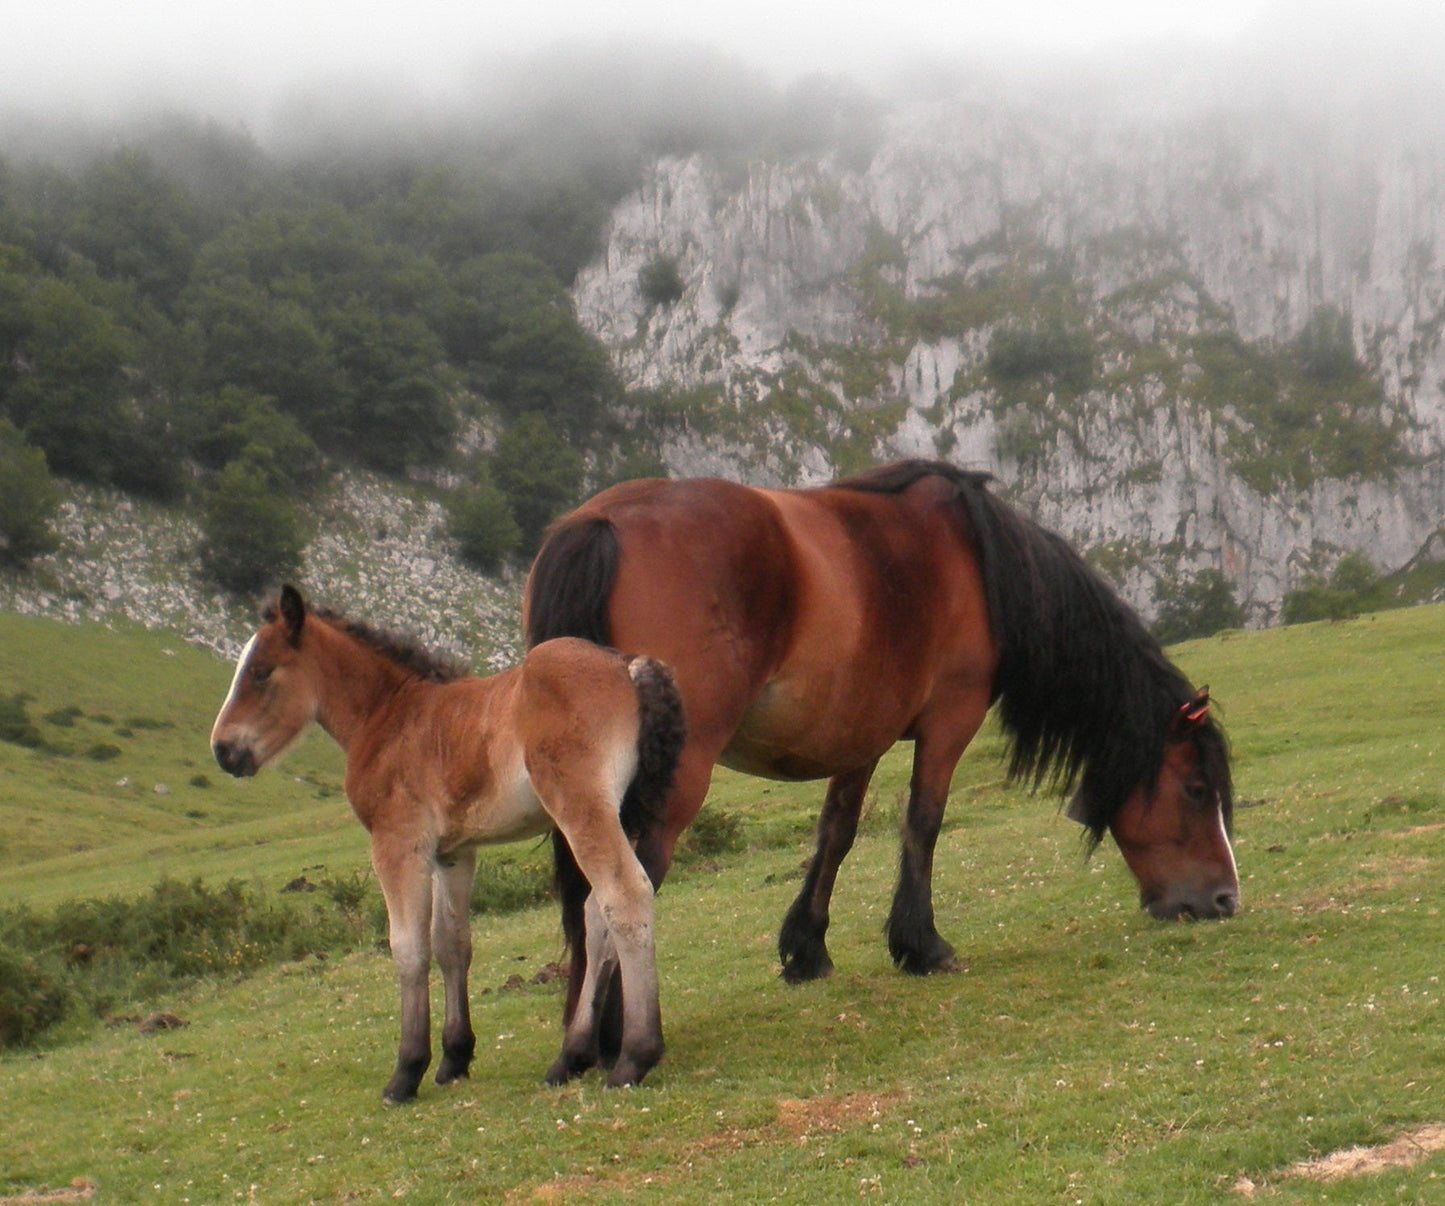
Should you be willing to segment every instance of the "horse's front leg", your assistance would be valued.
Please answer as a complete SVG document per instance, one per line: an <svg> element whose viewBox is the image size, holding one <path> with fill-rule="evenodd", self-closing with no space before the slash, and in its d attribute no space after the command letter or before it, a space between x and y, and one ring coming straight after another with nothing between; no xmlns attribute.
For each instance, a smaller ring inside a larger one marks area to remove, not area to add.
<svg viewBox="0 0 1445 1206"><path fill-rule="evenodd" d="M444 979L445 1017L442 1039L443 1058L436 1074L436 1083L443 1085L467 1078L475 1049L475 1037L470 1020L467 981L472 953L469 911L477 855L474 849L465 849L440 860L433 876L433 901L431 927L432 949Z"/></svg>
<svg viewBox="0 0 1445 1206"><path fill-rule="evenodd" d="M388 911L390 947L400 986L400 1037L395 1071L382 1096L388 1105L412 1100L430 1061L428 982L432 904L432 865L429 858L416 849L415 836L372 831L372 858Z"/></svg>
<svg viewBox="0 0 1445 1206"><path fill-rule="evenodd" d="M790 983L800 983L826 976L834 969L824 941L829 922L829 908L836 875L855 838L863 799L877 761L858 770L832 778L817 825L816 848L799 895L785 917L778 937L783 979Z"/></svg>
<svg viewBox="0 0 1445 1206"><path fill-rule="evenodd" d="M947 722L936 731L925 723L917 737L908 806L903 829L899 876L887 929L889 948L895 963L907 972L920 975L961 969L954 950L936 930L932 897L933 860L953 773L959 759L981 724L988 705L986 693L977 692L954 710L942 710Z"/></svg>

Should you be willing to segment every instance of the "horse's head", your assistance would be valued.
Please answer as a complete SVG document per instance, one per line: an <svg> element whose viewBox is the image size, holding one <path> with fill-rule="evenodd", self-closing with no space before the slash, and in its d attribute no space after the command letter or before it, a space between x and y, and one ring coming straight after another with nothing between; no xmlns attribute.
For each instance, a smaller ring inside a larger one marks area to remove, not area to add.
<svg viewBox="0 0 1445 1206"><path fill-rule="evenodd" d="M306 619L306 604L297 590L290 585L283 587L278 600L265 611L265 624L247 643L240 655L231 687L214 724L211 736L212 750L221 769L237 777L250 776L285 750L316 716L317 694L302 663L302 640Z"/></svg>
<svg viewBox="0 0 1445 1206"><path fill-rule="evenodd" d="M1228 755L1223 735L1211 716L1206 688L1178 709L1167 732L1162 763L1152 783L1140 783L1106 825L1140 886L1141 904L1158 920L1230 917L1239 904L1239 879L1230 838L1233 804Z"/></svg>

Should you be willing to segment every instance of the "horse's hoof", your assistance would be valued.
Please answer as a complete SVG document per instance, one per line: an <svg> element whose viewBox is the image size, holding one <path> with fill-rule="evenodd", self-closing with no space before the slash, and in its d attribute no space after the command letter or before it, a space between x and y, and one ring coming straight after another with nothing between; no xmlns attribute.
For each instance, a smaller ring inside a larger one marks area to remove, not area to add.
<svg viewBox="0 0 1445 1206"><path fill-rule="evenodd" d="M834 966L829 956L825 952L821 957L812 959L796 958L785 960L782 964L780 974L782 979L787 983L796 985L829 977L834 972Z"/></svg>
<svg viewBox="0 0 1445 1206"><path fill-rule="evenodd" d="M915 952L906 952L901 955L895 955L897 966L907 974L918 976L961 973L967 970L967 964L958 958L952 949L945 944L941 948L926 954Z"/></svg>
<svg viewBox="0 0 1445 1206"><path fill-rule="evenodd" d="M457 1070L449 1070L445 1068L440 1068L435 1077L435 1083L440 1086L446 1086L462 1081L469 1080L469 1070L465 1068Z"/></svg>

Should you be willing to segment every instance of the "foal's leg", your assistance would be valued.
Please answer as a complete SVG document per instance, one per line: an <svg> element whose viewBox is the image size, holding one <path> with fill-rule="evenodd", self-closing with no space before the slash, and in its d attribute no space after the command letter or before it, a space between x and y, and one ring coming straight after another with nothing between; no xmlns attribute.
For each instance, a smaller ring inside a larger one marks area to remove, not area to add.
<svg viewBox="0 0 1445 1206"><path fill-rule="evenodd" d="M838 869L853 844L865 793L876 765L876 760L863 768L832 778L817 825L817 846L799 894L785 917L780 931L779 944L783 978L792 984L827 976L834 968L826 948L825 937L829 922L829 905Z"/></svg>
<svg viewBox="0 0 1445 1206"><path fill-rule="evenodd" d="M606 1084L612 1088L639 1083L650 1069L660 1061L664 1050L655 957L652 884L618 827L610 852L604 855L602 864L586 867L600 917L619 966L622 989L622 1029L620 1049ZM597 974L604 984L602 967ZM589 911L589 931L593 920ZM592 947L589 937L589 963Z"/></svg>
<svg viewBox="0 0 1445 1206"><path fill-rule="evenodd" d="M714 745L699 741L685 749L674 776L662 824L638 839L635 857L645 870L654 890L660 889L669 868L676 842L698 812L708 792L717 751ZM622 1043L624 1004L620 971L615 966L605 984L599 1007L600 1013L597 1028L600 1063L609 1068L614 1066ZM574 951L571 969L572 981L580 983L585 973L582 951Z"/></svg>
<svg viewBox="0 0 1445 1206"><path fill-rule="evenodd" d="M615 800L606 791L590 790L573 779L565 784L545 769L533 773L534 785L551 815L555 817L592 890L586 904L586 958L576 1008L568 1022L562 1054L547 1076L555 1084L586 1067L604 1036L605 1006L616 967L621 979L622 1025L617 1055L607 1082L612 1087L638 1083L663 1055L663 1048L653 932L653 886L618 822Z"/></svg>
<svg viewBox="0 0 1445 1206"><path fill-rule="evenodd" d="M924 724L916 740L909 801L903 830L899 877L888 924L888 944L894 962L907 972L919 975L960 969L953 948L936 932L931 889L934 849L940 831L949 788L958 759L981 725L987 706L987 696L981 692L949 716L947 728L937 733Z"/></svg>
<svg viewBox="0 0 1445 1206"><path fill-rule="evenodd" d="M442 1040L443 1059L436 1073L436 1082L443 1085L467 1077L475 1049L475 1036L470 1022L467 981L472 952L469 909L476 862L476 850L468 849L450 856L438 865L433 877L432 947L443 976L445 995L445 1019Z"/></svg>
<svg viewBox="0 0 1445 1206"><path fill-rule="evenodd" d="M400 1040L395 1071L382 1096L389 1105L411 1100L430 1061L428 974L431 954L430 935L433 895L430 860L415 848L415 839L408 835L389 835L373 831L372 862L385 898L388 913L390 946L400 985Z"/></svg>
<svg viewBox="0 0 1445 1206"><path fill-rule="evenodd" d="M598 897L591 893L585 903L585 950L577 952L576 956L585 960L584 976L575 1008L565 1020L563 1050L546 1075L547 1084L559 1085L584 1072L600 1061L599 1039L605 999L619 965ZM618 1048L621 1034L619 1009L618 1018ZM620 984L615 995L620 998Z"/></svg>

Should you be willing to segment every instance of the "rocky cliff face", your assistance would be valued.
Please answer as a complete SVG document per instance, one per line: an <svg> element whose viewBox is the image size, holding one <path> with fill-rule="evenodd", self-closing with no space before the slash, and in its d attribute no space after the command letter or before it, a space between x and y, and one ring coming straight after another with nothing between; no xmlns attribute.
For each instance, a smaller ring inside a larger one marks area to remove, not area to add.
<svg viewBox="0 0 1445 1206"><path fill-rule="evenodd" d="M720 473L763 484L814 483L878 457L933 456L991 470L1025 508L1093 554L1147 610L1155 577L1221 567L1258 620L1270 619L1285 591L1347 550L1364 550L1382 571L1401 566L1426 543L1445 517L1445 261L1445 158L1438 136L1233 107L1143 117L1105 99L1059 94L1033 104L980 95L899 107L866 169L829 161L766 162L729 175L705 158L664 160L614 213L604 256L577 280L578 312L612 349L630 384L660 391L664 456L675 473ZM675 266L670 291L652 282Z"/></svg>

